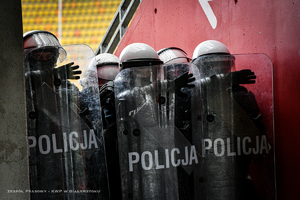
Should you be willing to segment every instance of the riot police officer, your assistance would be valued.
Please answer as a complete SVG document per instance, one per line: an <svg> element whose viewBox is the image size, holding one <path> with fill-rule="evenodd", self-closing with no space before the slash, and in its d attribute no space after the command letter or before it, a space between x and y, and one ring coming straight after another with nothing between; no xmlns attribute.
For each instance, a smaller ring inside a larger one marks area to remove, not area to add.
<svg viewBox="0 0 300 200"><path fill-rule="evenodd" d="M158 51L159 58L164 62L164 65L165 75L168 80L173 80L185 73L188 73L190 69L190 63L191 59L188 56L185 51L177 47L167 47L169 48L165 48ZM186 89L184 95L180 94L176 96L175 117L175 121L176 127L180 129L182 133L187 136L191 134L184 134L186 132L191 129L190 120L190 103L188 92Z"/></svg>
<svg viewBox="0 0 300 200"><path fill-rule="evenodd" d="M179 93L175 94L175 126L178 131L175 137L177 140L182 142L182 137L176 137L182 134L187 141L191 146L193 143L193 138L191 118L192 118L191 109L191 105L192 91L187 89L183 89L183 93ZM165 74L169 80L175 79L181 75L188 72L192 69L191 59L183 49L176 47L167 47L169 48L164 48L158 51L158 54L160 58L164 63ZM179 183L178 187L178 191L180 199L194 199L194 189L195 191L194 182L194 173L187 173L183 167L177 167L177 174L180 185Z"/></svg>
<svg viewBox="0 0 300 200"><path fill-rule="evenodd" d="M110 195L110 199L121 199L121 185L120 178L119 159L118 152L117 133L115 112L114 89L114 83L113 81L116 75L118 74L120 65L119 58L113 54L107 53L99 54L92 59L89 64L88 70L91 69L96 70L98 79L99 92L101 104L101 113L103 124L103 132L105 143L105 147L107 166Z"/></svg>
<svg viewBox="0 0 300 200"><path fill-rule="evenodd" d="M73 81L80 80L81 68L73 62L58 65L67 59L67 51L63 48L54 34L44 31L35 30L25 33L23 37L24 41L24 59L26 83L26 95L28 120L27 121L29 149L30 182L31 199L50 199L69 198L84 199L109 198L105 159L105 153L102 138L101 119L100 115L90 118L82 118L83 114L80 103L86 101L94 101L97 103L92 103L91 113L100 113L100 104L99 97L89 92L90 98L83 100L84 96ZM89 76L97 82L96 76ZM81 57L85 57L85 52L81 52ZM43 191L41 194L34 191ZM89 85L90 89L95 86ZM89 124L86 119L90 119ZM93 54L86 57L94 56ZM98 84L96 88L98 92ZM91 89L88 91L95 91Z"/></svg>
<svg viewBox="0 0 300 200"><path fill-rule="evenodd" d="M176 146L174 119L175 93L182 93L182 88L190 88L194 86L191 83L194 79L191 74L185 73L175 79L169 80L165 77L163 63L160 59L156 51L149 45L142 43L133 43L124 48L120 54L121 70L115 79L115 94L119 149L122 189L122 198L145 199L179 199L178 188L177 166L180 165L179 154L184 155L184 148Z"/></svg>
<svg viewBox="0 0 300 200"><path fill-rule="evenodd" d="M88 70L91 69L96 69L97 71L98 82L100 94L101 98L100 97L101 102L102 112L103 124L105 130L109 125L115 121L115 119L114 115L112 111L114 111L113 88L113 81L115 77L119 72L120 63L118 57L112 54L108 53L101 53L103 54L99 54L93 58L92 59L89 64Z"/></svg>
<svg viewBox="0 0 300 200"><path fill-rule="evenodd" d="M239 84L254 84L256 76L249 70L235 71L235 57L231 55L227 47L219 41L209 40L199 44L194 51L192 64L193 62L199 68L201 80L201 116L202 128L202 156L199 171L200 180L199 187L199 198L208 199L245 199L250 200L259 199L250 178L249 167L252 158L244 152L240 151L240 148L249 149L249 146L254 145L255 139L261 136L259 129L261 127L259 109L253 93L248 91L245 87ZM245 135L243 129L250 129L256 130L250 135ZM247 147L244 139L246 138L253 143ZM260 156L255 154L254 160L258 161Z"/></svg>

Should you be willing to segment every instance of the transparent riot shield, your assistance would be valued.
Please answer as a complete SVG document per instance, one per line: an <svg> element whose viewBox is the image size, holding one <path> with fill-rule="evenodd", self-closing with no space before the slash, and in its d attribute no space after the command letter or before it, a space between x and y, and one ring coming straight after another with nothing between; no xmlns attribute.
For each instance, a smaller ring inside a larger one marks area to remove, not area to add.
<svg viewBox="0 0 300 200"><path fill-rule="evenodd" d="M24 60L26 72L26 89L27 101L29 154L31 199L107 199L109 198L106 164L100 105L97 76L96 69L87 69L88 63L94 56L93 52L90 47L83 45L73 45L64 47L67 53L66 59L61 63L57 60L58 53L57 49L49 47L38 48L28 53ZM82 74L78 73L80 69Z"/></svg>
<svg viewBox="0 0 300 200"><path fill-rule="evenodd" d="M172 69L174 73L168 71L167 67L160 66L126 68L117 75L115 81L115 95L118 131L118 140L121 175L122 191L123 199L172 199L189 199L195 189L187 187L194 183L190 176L198 162L199 156L191 142L191 134L188 130L190 126L191 117L183 118L187 122L179 123L180 120L175 120L177 113L184 113L185 110L174 109L182 102L188 101L190 89L182 90L178 90L177 83L182 82L179 77L174 76L176 69ZM189 73L189 64L181 69L185 72L183 75ZM178 95L186 99L178 99Z"/></svg>
<svg viewBox="0 0 300 200"><path fill-rule="evenodd" d="M181 161L179 166L178 164L176 170L178 193L178 198L183 200L187 199L191 200L196 199L198 190L197 185L198 181L197 171L201 157L201 150L199 144L202 128L200 122L201 118L199 113L201 110L200 98L201 82L199 71L197 67L191 63L183 63L171 64L165 66L165 73L167 80L172 80L177 79L186 73L192 74L195 79L192 83L194 87L190 88L183 88L179 91L175 91L174 114L174 123L175 127L174 132L175 148L180 150L180 154L175 155L176 159Z"/></svg>
<svg viewBox="0 0 300 200"><path fill-rule="evenodd" d="M192 62L198 66L200 72L201 82L200 86L201 106L198 119L194 116L193 121L200 119L200 123L199 128L201 128L199 144L200 144L198 151L201 152L201 159L195 171L195 177L199 180L195 186L197 188L196 199L253 200L257 199L266 200L271 200L276 199L275 182L275 173L273 115L273 103L272 64L268 56L262 54L232 55L219 54L199 57Z"/></svg>

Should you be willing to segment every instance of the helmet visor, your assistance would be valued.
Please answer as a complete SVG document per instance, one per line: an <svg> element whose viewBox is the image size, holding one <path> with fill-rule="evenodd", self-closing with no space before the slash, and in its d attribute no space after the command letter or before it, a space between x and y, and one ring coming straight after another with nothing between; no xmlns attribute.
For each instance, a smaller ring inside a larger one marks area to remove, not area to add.
<svg viewBox="0 0 300 200"><path fill-rule="evenodd" d="M24 57L26 57L28 53L35 50L46 47L49 48L55 48L58 50L59 54L59 61L62 62L66 57L67 52L63 49L58 40L55 36L47 32L38 32L24 38Z"/></svg>

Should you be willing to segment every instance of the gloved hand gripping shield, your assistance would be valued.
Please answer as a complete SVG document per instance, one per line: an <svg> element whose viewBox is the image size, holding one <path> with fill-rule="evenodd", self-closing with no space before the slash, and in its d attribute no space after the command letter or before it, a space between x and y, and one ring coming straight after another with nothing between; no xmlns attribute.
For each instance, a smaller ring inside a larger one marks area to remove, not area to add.
<svg viewBox="0 0 300 200"><path fill-rule="evenodd" d="M191 88L190 83L194 80L189 72L189 68L183 67L185 73L177 77L173 77L171 71L168 72L167 68L160 65L151 66L128 68L121 71L117 76L115 80L115 93L118 133L119 154L120 162L123 198L144 199L183 199L184 195L179 192L182 182L178 170L179 167L183 168L184 173L190 174L198 161L198 155L195 148L191 143L175 125L175 117L176 95L183 96L188 96L182 88Z"/></svg>
<svg viewBox="0 0 300 200"><path fill-rule="evenodd" d="M25 57L27 106L28 120L28 135L30 158L29 156L30 170L30 182L31 190L44 190L44 193L31 193L31 199L84 199L109 198L107 181L105 152L103 140L100 104L96 69L92 70L86 70L89 62L94 56L93 51L87 45L70 45L63 48L67 55L63 62L58 57L60 48L46 47L40 47L30 51Z"/></svg>
<svg viewBox="0 0 300 200"><path fill-rule="evenodd" d="M201 118L201 130L200 143L201 159L199 163L199 167L195 172L199 180L197 185L198 191L196 199L215 199L242 200L266 199L270 200L276 198L275 183L274 145L273 116L272 69L272 64L269 58L263 54L234 55L226 54L211 54L201 56L193 60L193 63L197 65L200 71L201 83L201 108L199 114L199 118Z"/></svg>

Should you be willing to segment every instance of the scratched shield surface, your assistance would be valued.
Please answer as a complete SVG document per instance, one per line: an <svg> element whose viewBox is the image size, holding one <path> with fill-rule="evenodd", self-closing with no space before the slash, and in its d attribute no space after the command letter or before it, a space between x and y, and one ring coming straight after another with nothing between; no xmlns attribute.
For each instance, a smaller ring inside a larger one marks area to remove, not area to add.
<svg viewBox="0 0 300 200"><path fill-rule="evenodd" d="M31 193L31 199L84 199L109 198L107 180L105 151L104 146L103 139L100 104L96 69L92 70L87 74L87 65L94 56L93 51L86 45L72 45L63 47L67 51L67 56L64 61L51 66L46 66L44 61L40 66L38 62L32 64L32 59L25 57L27 96L28 129L30 176L30 187L32 191L44 190L47 192L41 193ZM72 72L80 70L85 73L80 75ZM80 82L88 75L89 82ZM48 49L40 49L41 53ZM78 75L78 78L73 77ZM80 84L81 87L76 87Z"/></svg>
<svg viewBox="0 0 300 200"><path fill-rule="evenodd" d="M192 61L198 66L201 78L201 88L200 92L201 100L201 111L199 115L201 118L200 146L201 158L195 173L198 178L197 187L199 191L196 199L234 199L238 200L243 199L276 199L274 174L275 170L274 155L275 149L274 142L273 119L272 64L268 56L261 54L233 55L228 54L203 55ZM251 77L251 81L241 78L245 75L247 77Z"/></svg>
<svg viewBox="0 0 300 200"><path fill-rule="evenodd" d="M193 134L198 134L200 130L193 132L190 126L193 114L184 112L191 107L180 107L185 104L190 106L192 97L199 98L199 86L189 89L184 89L179 92L175 90L176 79L182 75L192 73L199 77L199 73L196 67L192 68L190 64L185 65L140 67L130 68L123 70L118 74L115 80L115 92L118 133L119 150L123 198L129 197L135 199L194 199L194 191L195 193L193 171L198 163L200 154L196 150L193 140ZM171 67L173 71L180 71L183 73L174 78L170 72ZM185 121L189 121L189 125L185 126L180 123L186 113ZM199 81L195 81L194 85L199 84Z"/></svg>

